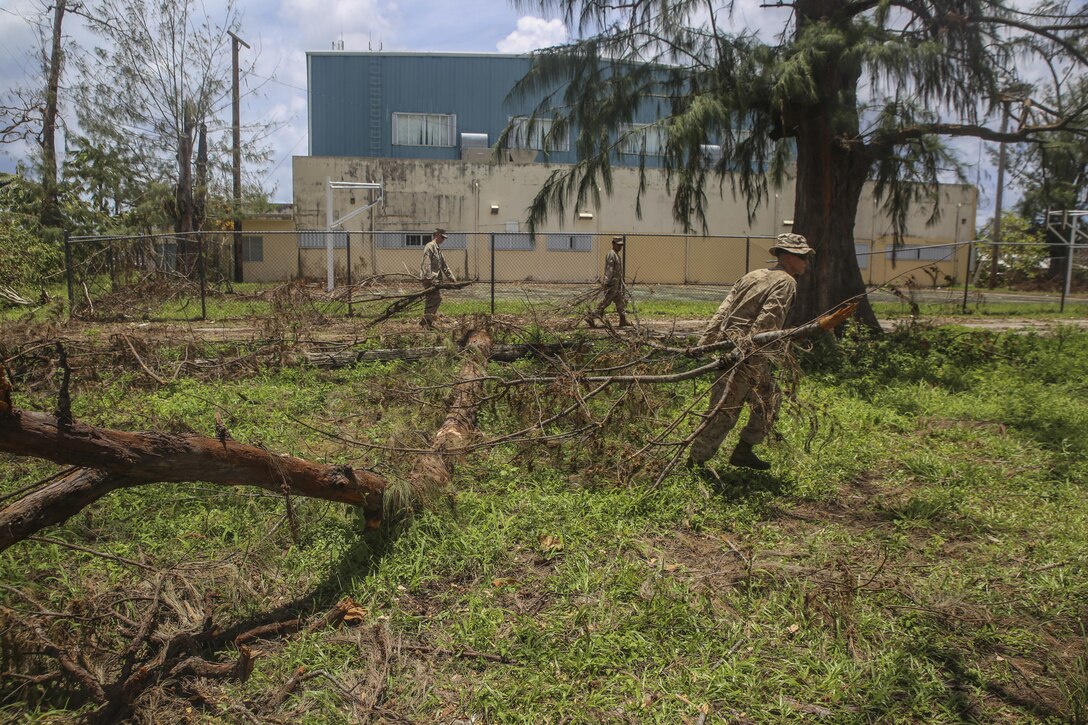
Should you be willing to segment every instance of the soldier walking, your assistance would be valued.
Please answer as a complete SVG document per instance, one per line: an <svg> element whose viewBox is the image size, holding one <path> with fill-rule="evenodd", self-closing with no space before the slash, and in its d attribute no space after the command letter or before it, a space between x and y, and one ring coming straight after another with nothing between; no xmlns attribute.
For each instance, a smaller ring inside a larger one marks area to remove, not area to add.
<svg viewBox="0 0 1088 725"><path fill-rule="evenodd" d="M587 316L586 320L590 327L596 327L597 320L603 320L604 311L610 304L614 304L619 317L619 327L625 327L629 326L625 313L625 301L624 268L621 253L625 245L625 240L623 236L614 236L611 241L611 249L606 256L604 274L601 286L603 293L603 298L594 311Z"/></svg>
<svg viewBox="0 0 1088 725"><path fill-rule="evenodd" d="M447 237L445 229L440 227L435 229L432 239L424 246L420 269L420 278L426 291L424 313L419 325L428 328L433 328L436 316L442 300L441 291L437 285L446 278L453 283L457 281L442 256L440 247Z"/></svg>
<svg viewBox="0 0 1088 725"><path fill-rule="evenodd" d="M757 456L751 448L763 441L773 427L782 397L773 376L767 351L750 353L730 371L720 377L712 386L706 424L692 442L688 463L689 467L700 467L714 455L736 423L744 403L748 404L751 415L729 460L731 465L766 471L771 465ZM753 334L782 329L796 293L796 278L806 273L810 259L815 253L801 234L780 234L770 250L777 260L775 268L755 270L739 280L708 323L698 344L705 345L731 338L742 352Z"/></svg>

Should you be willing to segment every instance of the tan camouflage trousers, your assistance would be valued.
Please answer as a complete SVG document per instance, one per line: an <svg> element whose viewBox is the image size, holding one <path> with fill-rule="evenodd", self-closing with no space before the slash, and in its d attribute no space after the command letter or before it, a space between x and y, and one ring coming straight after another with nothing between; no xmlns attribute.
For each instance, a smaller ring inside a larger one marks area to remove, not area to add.
<svg viewBox="0 0 1088 725"><path fill-rule="evenodd" d="M772 429L779 410L781 399L779 390L767 362L759 362L738 365L733 371L724 374L712 387L705 426L691 443L690 457L694 462L702 463L712 458L736 423L744 405L748 404L750 413L748 421L740 434L740 440L755 445L763 441Z"/></svg>
<svg viewBox="0 0 1088 725"><path fill-rule="evenodd" d="M424 289L428 291L424 298L425 305L422 319L420 324L427 327L433 327L442 299L441 291L430 280L423 280Z"/></svg>
<svg viewBox="0 0 1088 725"><path fill-rule="evenodd" d="M625 308L624 289L622 286L604 287L604 294L603 298L595 310L595 315L599 318L603 316L605 310L609 305L614 303L618 314L621 318L625 316Z"/></svg>

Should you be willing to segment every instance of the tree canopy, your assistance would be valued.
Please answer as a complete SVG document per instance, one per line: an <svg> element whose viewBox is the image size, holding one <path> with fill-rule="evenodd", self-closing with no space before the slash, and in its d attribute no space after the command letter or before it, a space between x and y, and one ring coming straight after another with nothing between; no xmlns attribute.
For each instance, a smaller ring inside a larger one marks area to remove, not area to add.
<svg viewBox="0 0 1088 725"><path fill-rule="evenodd" d="M797 183L793 230L806 236L818 251L811 275L801 283L792 322L804 321L865 291L854 250L853 226L863 184L871 178L900 235L912 203L932 202L931 222L937 222L936 185L943 179L958 178L961 168L946 140L955 137L975 137L992 141L1039 142L1058 132L1082 129L1088 102L1060 107L1045 103L1088 70L1084 38L1088 36L1088 9L1071 10L1069 2L1048 2L1029 12L995 0L797 0L765 7L788 9L789 21L771 42L750 31L729 32L733 3L721 6L688 0L638 0L618 6L601 0L527 0L521 3L561 12L582 31L580 40L539 53L514 95L544 95L533 116L553 119L549 136L556 139L574 129L580 160L572 168L557 170L540 190L530 210L530 225L610 188L610 167L627 134L648 132L637 125L648 108L657 113L675 218L689 228L705 224L711 185L745 197L752 211L768 198L769 187L791 174ZM708 157L703 148L708 142L721 146L721 158ZM1023 120L1016 128L1001 128L1006 113ZM860 315L872 326L877 321L866 303ZM644 175L647 151L637 152ZM1035 115L1017 113L1029 103Z"/></svg>

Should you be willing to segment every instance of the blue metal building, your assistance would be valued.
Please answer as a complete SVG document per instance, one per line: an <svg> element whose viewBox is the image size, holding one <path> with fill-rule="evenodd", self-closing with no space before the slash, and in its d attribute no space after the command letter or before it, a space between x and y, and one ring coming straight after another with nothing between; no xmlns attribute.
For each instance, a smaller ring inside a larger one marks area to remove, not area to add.
<svg viewBox="0 0 1088 725"><path fill-rule="evenodd" d="M313 51L307 53L309 96L309 156L482 160L512 120L529 116L539 99L528 99L514 104L507 99L510 91L529 69L531 60L527 55ZM510 145L532 152L541 148L549 122L545 120L523 128ZM568 138L537 159L555 163L575 163L574 128ZM638 163L634 154L615 157L615 163ZM656 146L662 140L655 135L642 141ZM652 150L646 166L657 166Z"/></svg>

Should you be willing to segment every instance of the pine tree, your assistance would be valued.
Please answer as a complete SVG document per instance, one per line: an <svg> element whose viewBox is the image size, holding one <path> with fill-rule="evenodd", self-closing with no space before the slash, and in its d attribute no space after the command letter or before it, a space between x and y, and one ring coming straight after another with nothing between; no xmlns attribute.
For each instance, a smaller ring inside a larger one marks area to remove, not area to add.
<svg viewBox="0 0 1088 725"><path fill-rule="evenodd" d="M540 53L513 95L545 94L533 117L555 118L549 135L558 139L573 129L580 161L572 167L555 172L537 194L530 212L530 225L611 189L610 166L625 129L649 107L658 112L675 218L687 228L706 225L707 190L714 184L745 196L752 211L768 198L768 183L778 184L792 163L797 170L793 230L805 235L818 251L811 273L801 280L791 322L801 322L865 292L855 253L853 227L863 184L871 178L900 235L912 203L932 203L931 221L937 222L937 183L960 168L946 141L949 137L976 137L992 141L1040 141L1053 131L1074 128L1088 113L1086 105L1058 110L1038 101L1087 70L1088 9L1070 10L1067 0L1046 4L1031 13L995 0L795 0L768 6L791 9L789 23L773 43L749 33L727 33L722 24L733 9L691 0L634 0L620 5L601 0L541 0L544 11L559 9L580 31L581 39ZM1041 112L1036 121L999 131L1003 113L1018 119L1026 103ZM722 146L721 159L709 160L702 147L710 142ZM866 303L860 317L874 328L878 321ZM645 151L640 156L640 171L645 172Z"/></svg>

